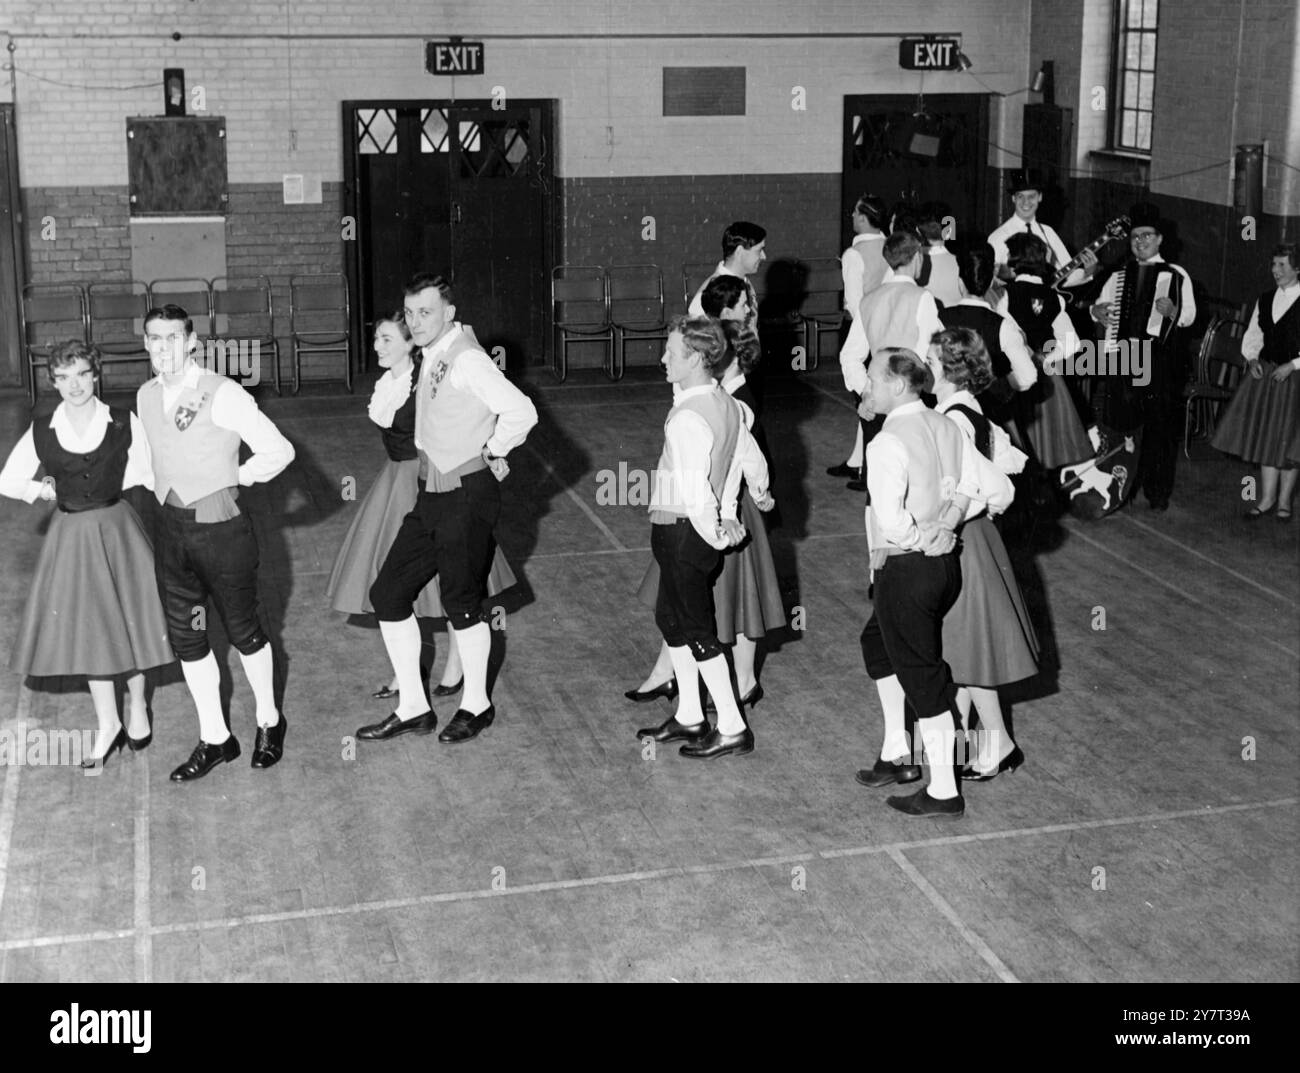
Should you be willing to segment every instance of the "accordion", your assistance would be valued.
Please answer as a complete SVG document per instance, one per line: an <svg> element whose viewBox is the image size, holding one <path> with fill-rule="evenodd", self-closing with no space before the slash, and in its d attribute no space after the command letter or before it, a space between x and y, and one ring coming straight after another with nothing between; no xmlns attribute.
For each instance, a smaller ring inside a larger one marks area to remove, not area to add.
<svg viewBox="0 0 1300 1073"><path fill-rule="evenodd" d="M1180 273L1168 263L1142 263L1131 260L1116 273L1116 298L1109 308L1105 336L1106 349L1112 349L1125 339L1152 339L1158 342L1165 342L1177 319L1177 311L1181 298ZM1154 307L1159 298L1167 298L1175 304L1175 315L1171 318L1163 317Z"/></svg>

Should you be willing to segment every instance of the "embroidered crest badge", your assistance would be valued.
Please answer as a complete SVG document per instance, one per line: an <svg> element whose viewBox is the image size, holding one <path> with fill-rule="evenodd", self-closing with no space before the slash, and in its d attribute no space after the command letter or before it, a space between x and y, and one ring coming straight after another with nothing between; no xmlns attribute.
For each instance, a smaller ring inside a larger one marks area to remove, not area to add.
<svg viewBox="0 0 1300 1073"><path fill-rule="evenodd" d="M209 396L206 392L195 401L179 404L175 413L174 422L179 431L186 431Z"/></svg>
<svg viewBox="0 0 1300 1073"><path fill-rule="evenodd" d="M436 398L441 383L445 378L448 372L449 366L445 359L439 359L430 376L430 399Z"/></svg>
<svg viewBox="0 0 1300 1073"><path fill-rule="evenodd" d="M1044 303L1042 299L1038 298L1031 298L1031 308L1034 315L1037 316L1041 315L1044 309Z"/></svg>

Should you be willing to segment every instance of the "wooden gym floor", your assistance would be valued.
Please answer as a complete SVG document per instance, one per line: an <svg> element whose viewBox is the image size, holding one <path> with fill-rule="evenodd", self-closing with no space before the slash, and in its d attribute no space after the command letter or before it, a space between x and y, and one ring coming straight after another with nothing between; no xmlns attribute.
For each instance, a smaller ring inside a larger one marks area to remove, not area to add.
<svg viewBox="0 0 1300 1073"><path fill-rule="evenodd" d="M1019 772L967 790L967 817L955 823L902 817L852 779L880 745L878 702L862 667L856 638L869 612L860 498L823 473L849 446L853 419L832 359L820 372L769 378L766 422L775 456L782 523L773 540L790 607L802 608L803 630L780 635L760 673L767 695L753 714L757 753L708 764L685 761L670 747L647 759L633 730L667 716L667 704L632 706L621 695L645 676L659 643L650 612L633 598L650 553L644 508L597 502L598 472L653 467L669 394L652 370L635 370L618 386L579 372L564 387L537 373L526 384L543 417L526 446L512 454L500 540L523 584L497 618L497 724L478 741L453 749L428 738L351 745L350 735L390 710L368 694L390 675L376 629L330 612L323 595L333 556L356 505L341 498L344 477L355 477L360 499L383 458L364 411L369 380L354 394L262 400L299 455L284 476L245 495L261 538L263 602L277 647L288 728L285 761L268 772L251 771L252 701L235 654L219 643L243 758L190 786L167 781L198 739L192 703L174 667L153 680L154 745L87 778L74 766L5 766L0 778L0 981L571 980L1295 980L1300 973L1297 867L1297 524L1240 522L1242 464L1194 447L1166 515L1136 503L1101 524L1046 518L1012 550L1050 655L1041 678L1007 692L1015 734L1028 759ZM81 729L95 724L84 681L28 679L0 671L0 729ZM6 501L0 511L0 648L7 658L48 510ZM29 420L22 399L0 400L5 452Z"/></svg>

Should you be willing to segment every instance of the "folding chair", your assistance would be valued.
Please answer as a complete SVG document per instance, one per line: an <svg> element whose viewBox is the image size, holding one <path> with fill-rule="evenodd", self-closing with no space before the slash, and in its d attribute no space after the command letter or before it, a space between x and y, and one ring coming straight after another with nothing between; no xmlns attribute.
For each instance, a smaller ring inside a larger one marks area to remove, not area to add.
<svg viewBox="0 0 1300 1073"><path fill-rule="evenodd" d="M798 312L803 328L805 350L808 356L810 370L819 366L821 336L827 332L839 332L844 322L845 312L843 305L843 280L840 261L828 258L809 261L805 287L805 297Z"/></svg>
<svg viewBox="0 0 1300 1073"><path fill-rule="evenodd" d="M556 334L556 360L553 371L561 383L567 378L567 348L574 342L602 342L605 346L608 375L614 376L614 327L610 319L610 295L608 278L603 266L559 265L552 272L551 289L553 326Z"/></svg>
<svg viewBox="0 0 1300 1073"><path fill-rule="evenodd" d="M1194 381L1184 387L1185 410L1184 431L1184 455L1190 460L1190 444L1194 411L1198 414L1197 427L1206 439L1212 435L1217 419L1217 409L1234 395L1245 364L1241 352L1241 340L1246 329L1243 321L1224 319L1216 315L1212 319L1197 355Z"/></svg>
<svg viewBox="0 0 1300 1073"><path fill-rule="evenodd" d="M46 366L52 346L71 338L84 342L88 340L87 300L83 286L75 283L31 283L23 288L21 297L24 349L28 373L28 388L31 405L35 405L38 393L37 367Z"/></svg>
<svg viewBox="0 0 1300 1073"><path fill-rule="evenodd" d="M622 266L613 266L608 270L610 305L610 318L614 332L614 361L610 371L611 379L618 381L624 375L626 364L626 345L628 341L642 341L667 340L668 332L665 316L662 272L654 263Z"/></svg>
<svg viewBox="0 0 1300 1073"><path fill-rule="evenodd" d="M685 263L682 268L683 299L684 303L683 312L687 311L695 295L714 274L717 266L712 262Z"/></svg>
<svg viewBox="0 0 1300 1073"><path fill-rule="evenodd" d="M270 282L265 275L246 279L234 279L224 276L211 280L211 298L212 320L210 339L215 340L220 338L252 341L257 347L259 355L263 349L270 349L276 394L282 394L279 341L276 335L273 295Z"/></svg>
<svg viewBox="0 0 1300 1073"><path fill-rule="evenodd" d="M293 348L293 392L297 394L301 385L301 359L303 354L342 353L344 360L344 379L348 391L352 392L352 368L350 348L350 302L346 277L340 273L297 275L290 277L290 325Z"/></svg>
<svg viewBox="0 0 1300 1073"><path fill-rule="evenodd" d="M103 368L98 389L101 394L106 388L107 366L114 364L149 362L150 356L143 343L143 320L150 307L149 286L140 280L123 282L96 282L89 285L87 291L89 318L89 341L100 351Z"/></svg>

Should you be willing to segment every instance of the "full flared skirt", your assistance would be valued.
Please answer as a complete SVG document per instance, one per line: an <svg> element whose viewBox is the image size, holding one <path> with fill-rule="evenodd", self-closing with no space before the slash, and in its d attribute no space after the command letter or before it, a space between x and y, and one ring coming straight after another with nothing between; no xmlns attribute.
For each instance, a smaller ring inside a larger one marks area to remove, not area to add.
<svg viewBox="0 0 1300 1073"><path fill-rule="evenodd" d="M1268 373L1258 381L1246 374L1228 405L1211 440L1212 446L1225 453L1237 456L1248 462L1279 468L1289 468L1300 465L1300 443L1297 439L1298 417L1300 410L1300 373L1293 373L1279 383L1271 379L1272 367L1266 366Z"/></svg>
<svg viewBox="0 0 1300 1073"><path fill-rule="evenodd" d="M1064 378L1044 372L1041 362L1037 361L1038 381L1026 391L1017 395L1014 402L1018 423L1034 457L1046 469L1054 469L1093 457L1094 451Z"/></svg>
<svg viewBox="0 0 1300 1073"><path fill-rule="evenodd" d="M167 626L156 583L152 547L138 516L127 503L121 501L109 507L74 513L55 512L40 552L9 664L18 673L36 676L82 675L106 677L172 663L175 658L168 639Z"/></svg>
<svg viewBox="0 0 1300 1073"><path fill-rule="evenodd" d="M1003 541L990 519L985 514L962 526L960 562L963 581L960 596L944 618L942 639L944 660L949 664L955 683L989 688L1009 684L1034 676L1038 671L1039 644Z"/></svg>
<svg viewBox="0 0 1300 1073"><path fill-rule="evenodd" d="M327 593L334 611L350 614L373 613L369 592L406 515L413 509L418 495L418 459L395 461L390 459L379 473L359 507L337 554L327 587ZM501 551L497 547L488 580L488 595L493 596L515 585L517 580ZM414 613L420 617L439 618L444 615L436 575L420 593L414 606Z"/></svg>

